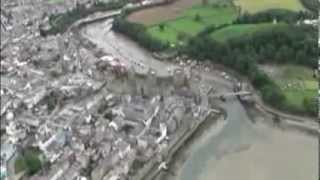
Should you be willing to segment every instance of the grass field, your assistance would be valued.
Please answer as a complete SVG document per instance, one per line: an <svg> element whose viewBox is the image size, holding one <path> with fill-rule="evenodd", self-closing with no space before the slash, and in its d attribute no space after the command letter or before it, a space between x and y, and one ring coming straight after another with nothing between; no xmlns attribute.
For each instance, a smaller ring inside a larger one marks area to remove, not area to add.
<svg viewBox="0 0 320 180"><path fill-rule="evenodd" d="M318 82L316 80L312 75L313 75L312 69L300 66L292 65L287 65L283 66L270 66L262 68L268 73L271 78L273 78L283 91L285 95L288 104L295 107L299 109L304 109L303 104L303 100L308 97L309 99L317 97Z"/></svg>
<svg viewBox="0 0 320 180"><path fill-rule="evenodd" d="M246 12L253 13L270 9L280 8L292 10L296 11L303 10L304 8L302 4L301 5L300 0L235 0L234 3L242 8L242 12Z"/></svg>
<svg viewBox="0 0 320 180"><path fill-rule="evenodd" d="M177 35L181 32L185 33L191 36L196 34L202 30L205 27L212 24L220 25L222 24L231 23L237 16L236 10L231 7L217 7L197 5L193 7L182 12L180 16L174 20L162 21L148 27L148 32L154 37L159 39L163 41L168 41L171 43L176 43L177 39ZM164 23L165 27L163 31L160 30L159 25ZM200 16L200 20L196 22L195 18L197 15Z"/></svg>
<svg viewBox="0 0 320 180"><path fill-rule="evenodd" d="M260 30L265 30L269 28L271 29L272 27L277 26L271 23L262 23L260 24L246 24L232 25L216 31L215 30L212 34L211 32L211 37L216 40L222 42L232 38L249 35Z"/></svg>

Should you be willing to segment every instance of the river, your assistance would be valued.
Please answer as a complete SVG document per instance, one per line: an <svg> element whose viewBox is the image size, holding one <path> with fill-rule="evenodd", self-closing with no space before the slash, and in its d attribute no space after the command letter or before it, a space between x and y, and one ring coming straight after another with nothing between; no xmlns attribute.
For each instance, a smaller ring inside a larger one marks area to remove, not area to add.
<svg viewBox="0 0 320 180"><path fill-rule="evenodd" d="M182 154L177 159L176 166L182 166L175 169L175 177L169 174L159 179L176 180L235 180L301 180L305 179L312 180L316 180L318 176L318 147L317 138L306 135L301 133L278 129L259 123L254 124L250 121L243 108L237 101L232 101L222 106L226 108L228 116L226 124L218 135L213 131L214 127L209 127L199 141L195 140L188 150ZM184 160L183 157L189 157Z"/></svg>
<svg viewBox="0 0 320 180"><path fill-rule="evenodd" d="M222 129L217 133L214 125L207 128L203 134L186 150L178 155L172 166L173 176L169 173L161 176L157 179L178 180L285 180L316 180L318 175L318 142L317 138L302 133L277 129L261 123L252 124L244 108L237 99L230 99L221 105L227 112L227 117L226 122ZM149 52L141 48L135 43L125 37L110 30L111 24L111 20L105 22L92 24L82 29L82 34L107 52L111 53L127 61L126 63L141 62L157 70L160 75L164 75L167 73L166 68L173 65L154 59ZM221 90L231 90L221 78L212 75L208 79L217 80L216 86Z"/></svg>

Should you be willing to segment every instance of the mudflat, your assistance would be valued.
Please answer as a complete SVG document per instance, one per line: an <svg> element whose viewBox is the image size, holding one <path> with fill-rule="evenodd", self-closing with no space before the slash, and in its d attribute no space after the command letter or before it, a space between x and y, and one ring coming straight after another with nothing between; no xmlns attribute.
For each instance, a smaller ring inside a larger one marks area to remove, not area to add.
<svg viewBox="0 0 320 180"><path fill-rule="evenodd" d="M270 128L262 128L261 131L268 134L267 138L263 141L258 141L251 145L249 149L231 154L224 157L217 162L209 161L203 172L199 178L199 180L210 180L214 179L233 180L235 179L240 180L285 180L283 179L298 180L304 179L313 180L317 180L318 172L318 158L317 139L306 135L294 132L282 131Z"/></svg>

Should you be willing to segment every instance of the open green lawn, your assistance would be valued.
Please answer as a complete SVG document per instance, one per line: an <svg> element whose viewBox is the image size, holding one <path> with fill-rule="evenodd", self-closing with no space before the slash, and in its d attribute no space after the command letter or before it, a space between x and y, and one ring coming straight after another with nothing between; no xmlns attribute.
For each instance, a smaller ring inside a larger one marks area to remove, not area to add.
<svg viewBox="0 0 320 180"><path fill-rule="evenodd" d="M304 8L302 4L301 5L300 0L235 0L234 3L242 8L242 12L248 11L246 12L253 13L270 9L280 8L292 10L296 11L303 10Z"/></svg>
<svg viewBox="0 0 320 180"><path fill-rule="evenodd" d="M211 32L211 37L216 40L222 42L232 38L240 37L242 36L249 35L260 30L264 30L276 26L278 26L271 23L263 23L259 24L241 24L228 26L222 29L215 31L212 34Z"/></svg>
<svg viewBox="0 0 320 180"><path fill-rule="evenodd" d="M267 72L271 78L273 78L285 94L286 98L288 104L295 107L299 109L304 109L303 102L305 98L311 99L317 97L318 83L315 78L312 77L313 73L312 69L305 67L294 65L285 65L283 66L271 66L273 72Z"/></svg>
<svg viewBox="0 0 320 180"><path fill-rule="evenodd" d="M210 5L206 6L198 5L186 10L181 14L181 16L173 20L162 22L148 27L148 32L154 37L159 39L163 41L168 41L171 43L177 43L177 35L181 32L185 33L191 36L195 35L208 25L214 24L219 25L223 24L230 23L237 17L237 13L235 8L229 7L214 7ZM166 24L165 25L165 30L160 32L159 24ZM200 21L196 21L195 18L197 15L200 16Z"/></svg>

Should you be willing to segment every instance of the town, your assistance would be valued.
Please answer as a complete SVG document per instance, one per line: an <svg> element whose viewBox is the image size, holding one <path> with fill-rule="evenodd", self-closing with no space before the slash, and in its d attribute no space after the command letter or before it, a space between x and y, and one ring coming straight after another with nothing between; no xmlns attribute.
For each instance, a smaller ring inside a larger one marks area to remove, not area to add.
<svg viewBox="0 0 320 180"><path fill-rule="evenodd" d="M172 2L166 0L124 1L70 0L55 2L59 0L2 0L1 5L1 138L1 163L0 180L125 180L162 179L172 172L171 164L183 146L189 142L197 131L205 126L228 126L229 117L238 116L248 117L243 107L252 107L254 113L264 112L271 122L312 134L318 134L317 122L311 117L300 117L276 110L265 105L250 82L218 64L214 64L208 61L200 61L193 57L183 54L150 53L115 33L114 19L127 12L156 7ZM319 21L314 19L307 19L298 23L312 26L316 26ZM74 20L65 20L66 27L54 28L64 18L64 14ZM82 8L81 15L73 14ZM244 143L234 150L243 149ZM172 41L170 47L179 46ZM273 24L279 23L273 18ZM319 76L316 70L313 76ZM223 153L230 152L223 149Z"/></svg>

